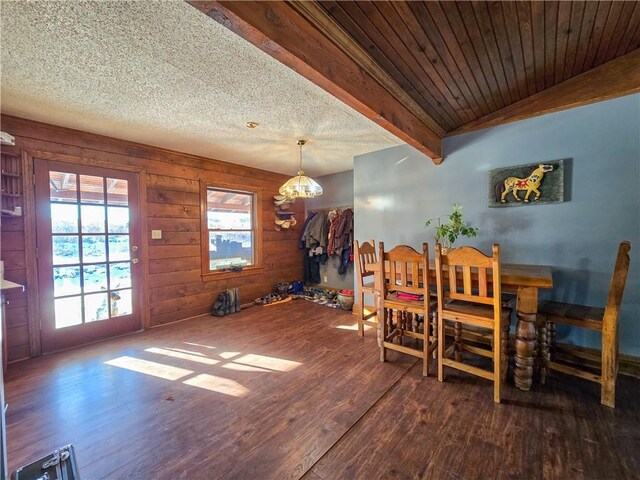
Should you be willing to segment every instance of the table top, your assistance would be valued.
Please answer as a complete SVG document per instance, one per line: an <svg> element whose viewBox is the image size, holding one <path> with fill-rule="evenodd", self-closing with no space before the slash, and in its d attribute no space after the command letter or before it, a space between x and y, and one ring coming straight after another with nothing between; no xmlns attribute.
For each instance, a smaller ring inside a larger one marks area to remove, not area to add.
<svg viewBox="0 0 640 480"><path fill-rule="evenodd" d="M524 287L549 288L553 288L552 269L550 266L538 265L512 264L501 264L501 282L503 286ZM367 271L377 272L380 269L378 263L364 265ZM431 259L429 263L430 275L435 277L435 262Z"/></svg>

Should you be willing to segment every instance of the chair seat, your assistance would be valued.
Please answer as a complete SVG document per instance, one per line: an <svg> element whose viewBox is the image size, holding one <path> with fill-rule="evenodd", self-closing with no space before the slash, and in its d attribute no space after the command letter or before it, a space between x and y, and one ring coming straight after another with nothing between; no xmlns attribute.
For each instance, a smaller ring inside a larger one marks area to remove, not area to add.
<svg viewBox="0 0 640 480"><path fill-rule="evenodd" d="M424 301L420 300L413 300L401 299L397 297L397 293L394 292L389 294L383 303L383 307L400 310L404 310L415 313L424 313ZM437 299L429 299L429 309L437 309Z"/></svg>
<svg viewBox="0 0 640 480"><path fill-rule="evenodd" d="M463 314L463 315L477 317L484 320L493 321L494 312L492 306L466 302L458 300L452 300L443 307L444 312L451 312ZM511 313L511 309L503 307L501 311L501 321L504 322L509 320Z"/></svg>
<svg viewBox="0 0 640 480"><path fill-rule="evenodd" d="M584 306L580 305L551 301L545 301L539 305L538 313L545 316L550 322L567 324L584 328L598 330L602 330L602 321L605 310L604 308Z"/></svg>

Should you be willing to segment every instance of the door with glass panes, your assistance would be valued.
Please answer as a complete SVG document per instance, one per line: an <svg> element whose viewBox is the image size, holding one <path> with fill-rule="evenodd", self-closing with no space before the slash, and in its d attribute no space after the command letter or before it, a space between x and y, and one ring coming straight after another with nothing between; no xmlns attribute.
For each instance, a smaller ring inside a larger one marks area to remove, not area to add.
<svg viewBox="0 0 640 480"><path fill-rule="evenodd" d="M136 331L142 329L139 251L141 237L138 202L138 173L35 159L38 267L42 349L44 353L61 350Z"/></svg>

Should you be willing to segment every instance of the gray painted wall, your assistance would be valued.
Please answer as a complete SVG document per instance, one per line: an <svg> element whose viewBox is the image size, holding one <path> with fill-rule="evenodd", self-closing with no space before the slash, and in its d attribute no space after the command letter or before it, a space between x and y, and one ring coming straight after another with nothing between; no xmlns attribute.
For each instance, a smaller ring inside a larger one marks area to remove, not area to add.
<svg viewBox="0 0 640 480"><path fill-rule="evenodd" d="M324 209L334 207L342 207L353 206L354 195L353 170L314 178L323 187L323 195L306 201L306 207L307 211L315 209ZM342 289L354 289L353 263L348 266L347 271L344 275L338 275L337 271L340 262L338 256L332 256L325 265L321 265L320 271L323 282L319 285ZM324 280L325 276L327 279L326 283Z"/></svg>
<svg viewBox="0 0 640 480"><path fill-rule="evenodd" d="M445 139L445 161L439 166L409 146L394 147L355 158L355 238L383 240L387 245L408 244L418 248L426 240L433 255L433 228L425 229L425 219L448 213L453 203L463 204L465 219L481 229L476 239L458 241L457 245L470 244L489 252L492 242L500 242L503 262L554 266L554 289L541 295L564 301L604 306L618 245L621 240L630 240L632 264L623 301L620 335L621 352L640 356L640 94L600 103ZM491 209L487 207L487 172L493 168L531 163L572 157L571 168L565 173L569 178L569 201L560 204ZM600 342L598 333L558 326L558 340L589 346L598 346Z"/></svg>

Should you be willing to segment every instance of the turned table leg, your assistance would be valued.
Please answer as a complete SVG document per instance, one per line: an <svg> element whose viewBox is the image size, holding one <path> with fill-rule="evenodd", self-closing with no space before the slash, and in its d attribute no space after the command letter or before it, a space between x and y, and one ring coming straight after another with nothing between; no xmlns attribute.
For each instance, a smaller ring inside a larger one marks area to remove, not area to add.
<svg viewBox="0 0 640 480"><path fill-rule="evenodd" d="M536 345L536 326L538 295L538 289L534 287L518 287L517 298L516 352L515 355L515 384L517 388L527 391L531 388L533 376L534 362L534 353Z"/></svg>

